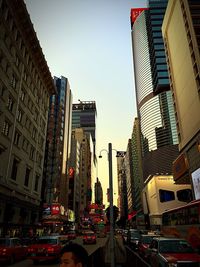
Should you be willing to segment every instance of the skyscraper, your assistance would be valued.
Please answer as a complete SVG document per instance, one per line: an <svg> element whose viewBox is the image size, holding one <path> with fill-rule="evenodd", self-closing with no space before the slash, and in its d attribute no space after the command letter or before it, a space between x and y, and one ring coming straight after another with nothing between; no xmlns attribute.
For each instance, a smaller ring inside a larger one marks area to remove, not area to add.
<svg viewBox="0 0 200 267"><path fill-rule="evenodd" d="M164 47L161 30L161 27L168 0L162 0L158 1L150 0L148 9L138 12L137 9L132 9L131 15L133 55L135 76L136 99L137 105L138 117L140 125L142 149L143 173L143 179L145 180L149 175L153 175L157 173L172 173L172 163L178 155L178 141L172 95L170 90L168 74ZM134 12L138 14L138 16L134 16Z"/></svg>
<svg viewBox="0 0 200 267"><path fill-rule="evenodd" d="M57 91L57 93L51 96L50 101L50 105L48 117L47 137L46 148L45 164L44 173L44 199L46 203L51 204L54 202L62 204L66 209L67 207L67 165L69 154L71 138L71 124L72 102L72 95L69 83L67 78L61 76L61 78L54 77L54 81Z"/></svg>
<svg viewBox="0 0 200 267"><path fill-rule="evenodd" d="M97 117L96 105L95 101L80 101L80 103L73 104L72 109L72 129L79 128L83 128L84 132L87 133L91 134L92 139L94 148L94 155L96 158L96 115Z"/></svg>
<svg viewBox="0 0 200 267"><path fill-rule="evenodd" d="M178 131L180 156L176 160L173 165L173 172L175 183L189 183L193 182L194 196L196 200L200 198L199 184L200 178L200 95L200 1L190 0L169 0L162 28L165 44L170 76L170 84L172 92L175 109L177 127Z"/></svg>

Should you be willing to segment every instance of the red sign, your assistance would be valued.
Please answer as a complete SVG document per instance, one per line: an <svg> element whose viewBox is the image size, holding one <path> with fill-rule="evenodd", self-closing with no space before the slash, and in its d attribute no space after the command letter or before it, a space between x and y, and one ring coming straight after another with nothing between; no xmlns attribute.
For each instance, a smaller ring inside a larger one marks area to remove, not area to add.
<svg viewBox="0 0 200 267"><path fill-rule="evenodd" d="M75 168L71 167L69 169L69 178L74 178L74 169Z"/></svg>
<svg viewBox="0 0 200 267"><path fill-rule="evenodd" d="M139 15L140 15L141 12L148 9L149 8L132 8L131 11L131 24L135 24L134 23Z"/></svg>
<svg viewBox="0 0 200 267"><path fill-rule="evenodd" d="M55 215L60 214L60 204L52 204L51 207L51 215Z"/></svg>

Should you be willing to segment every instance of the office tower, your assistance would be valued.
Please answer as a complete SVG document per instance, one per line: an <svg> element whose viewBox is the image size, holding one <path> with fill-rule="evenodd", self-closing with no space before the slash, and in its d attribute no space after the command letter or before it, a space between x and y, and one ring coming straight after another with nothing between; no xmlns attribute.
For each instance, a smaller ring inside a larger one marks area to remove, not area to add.
<svg viewBox="0 0 200 267"><path fill-rule="evenodd" d="M52 95L50 98L50 104L48 118L46 149L44 169L44 203L51 205L53 202L61 204L67 210L68 198L68 190L67 175L68 171L67 166L69 155L70 150L71 130L72 99L72 95L69 83L67 78L60 76L62 78L54 77L54 83L57 90L56 94Z"/></svg>
<svg viewBox="0 0 200 267"><path fill-rule="evenodd" d="M14 234L16 229L20 230L20 234L27 229L28 226L34 226L38 222L40 209L41 193L41 188L43 176L43 166L45 150L46 131L48 118L49 96L55 93L55 87L48 67L25 5L23 0L11 1L0 1L0 41L1 45L0 52L0 153L0 228L1 234Z"/></svg>
<svg viewBox="0 0 200 267"><path fill-rule="evenodd" d="M95 101L80 101L80 103L74 104L73 103L72 110L72 129L79 128L83 128L83 129L85 133L90 133L92 138L94 149L94 159L92 160L96 161L96 116L97 116L96 105Z"/></svg>
<svg viewBox="0 0 200 267"><path fill-rule="evenodd" d="M117 151L117 168L118 186L118 192L119 200L118 198L119 215L122 222L127 219L128 215L128 210L127 195L127 191L126 172L126 168L128 171L129 167L128 163L125 159L126 155L126 151ZM126 165L127 163L127 167Z"/></svg>
<svg viewBox="0 0 200 267"><path fill-rule="evenodd" d="M138 14L137 9L132 9L131 15L132 37L132 41L134 65L136 97L138 116L140 124L142 150L143 172L143 179L146 180L149 175L161 173L172 173L172 163L178 155L178 141L175 118L172 96L170 89L164 46L162 37L161 28L165 11L168 2L164 0L156 1L150 0L149 3L148 9L144 9L138 16L134 16L135 11Z"/></svg>
<svg viewBox="0 0 200 267"><path fill-rule="evenodd" d="M138 118L135 118L133 128L131 139L131 143L132 147L131 148L132 152L133 170L132 178L130 186L130 193L132 200L132 209L138 212L142 210L142 206L141 193L143 186L143 181L142 162L141 146L140 135L140 131L139 122Z"/></svg>
<svg viewBox="0 0 200 267"><path fill-rule="evenodd" d="M98 176L95 184L95 191L94 189L95 193L95 203L99 205L102 205L103 203L103 192L101 184L98 178Z"/></svg>
<svg viewBox="0 0 200 267"><path fill-rule="evenodd" d="M71 202L70 209L74 210L76 218L84 217L84 215L88 214L89 210L90 210L92 186L91 185L92 161L93 149L93 143L90 134L84 132L83 128L77 128L72 130L72 140L73 140L70 159L69 162L69 168L74 170L73 172L77 179L70 179L72 177L69 177L71 188L73 186L73 190L69 189L72 195L68 195ZM71 196L74 195L74 197Z"/></svg>
<svg viewBox="0 0 200 267"><path fill-rule="evenodd" d="M190 0L169 0L168 6L166 12L163 23L162 30L164 38L170 77L170 85L172 93L175 110L176 123L178 132L180 156L176 160L173 165L173 175L176 183L191 183L192 180L195 200L200 198L199 182L200 180L200 1Z"/></svg>

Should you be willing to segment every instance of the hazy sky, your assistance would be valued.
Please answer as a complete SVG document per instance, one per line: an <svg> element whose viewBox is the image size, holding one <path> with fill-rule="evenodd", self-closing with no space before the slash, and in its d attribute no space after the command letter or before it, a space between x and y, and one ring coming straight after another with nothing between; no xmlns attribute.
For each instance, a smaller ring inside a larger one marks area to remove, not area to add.
<svg viewBox="0 0 200 267"><path fill-rule="evenodd" d="M130 18L130 12L131 8L146 7L146 0L55 0L25 0L29 14L52 75L58 77L63 76L68 77L73 96L73 103L77 103L79 99L83 101L96 101L97 111L97 155L99 155L99 151L103 149L108 149L108 143L112 142L113 152L113 180L115 197L114 198L114 204L116 204L117 187L116 164L115 153L114 149L119 150L126 150L128 141L131 136L134 119L137 115L136 110L133 67ZM98 176L104 190L104 202L106 202L106 189L109 185L107 156L105 151L102 158L98 164Z"/></svg>

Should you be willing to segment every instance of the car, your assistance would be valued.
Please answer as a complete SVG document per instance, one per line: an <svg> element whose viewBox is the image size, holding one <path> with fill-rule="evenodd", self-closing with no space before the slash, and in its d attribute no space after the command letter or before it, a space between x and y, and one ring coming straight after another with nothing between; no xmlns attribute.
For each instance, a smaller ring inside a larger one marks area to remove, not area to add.
<svg viewBox="0 0 200 267"><path fill-rule="evenodd" d="M96 238L96 234L92 231L86 231L83 236L83 244L96 244L97 239Z"/></svg>
<svg viewBox="0 0 200 267"><path fill-rule="evenodd" d="M73 230L71 230L67 232L68 240L71 240L76 239L76 232Z"/></svg>
<svg viewBox="0 0 200 267"><path fill-rule="evenodd" d="M127 245L133 249L133 250L137 250L138 249L138 245L140 237L141 236L139 230L135 229L129 229L127 235Z"/></svg>
<svg viewBox="0 0 200 267"><path fill-rule="evenodd" d="M179 266L200 266L200 256L185 239L175 238L160 237L156 237L155 239L154 237L149 247L149 262L152 267L164 267L168 266L172 267Z"/></svg>
<svg viewBox="0 0 200 267"><path fill-rule="evenodd" d="M33 260L34 265L35 264L37 264L41 261L50 260L55 260L59 259L60 252L63 246L68 243L68 239L66 235L52 235L50 236L42 236L38 238L36 243L29 246L28 249L28 254L27 258Z"/></svg>
<svg viewBox="0 0 200 267"><path fill-rule="evenodd" d="M127 242L127 238L128 230L124 229L123 228L122 235L123 243L126 244Z"/></svg>
<svg viewBox="0 0 200 267"><path fill-rule="evenodd" d="M147 254L146 252L151 242L154 237L158 237L159 236L154 234L148 233L150 234L141 234L138 244L138 252L140 255L141 256L145 258L147 258Z"/></svg>
<svg viewBox="0 0 200 267"><path fill-rule="evenodd" d="M22 260L26 258L27 254L27 247L23 245L20 239L18 238L12 237L14 238L6 237L4 238L0 238L0 263L7 263L12 264L16 261Z"/></svg>

